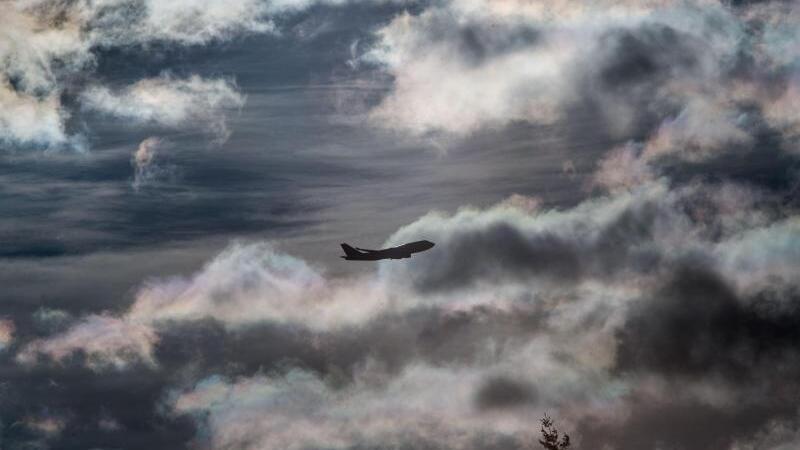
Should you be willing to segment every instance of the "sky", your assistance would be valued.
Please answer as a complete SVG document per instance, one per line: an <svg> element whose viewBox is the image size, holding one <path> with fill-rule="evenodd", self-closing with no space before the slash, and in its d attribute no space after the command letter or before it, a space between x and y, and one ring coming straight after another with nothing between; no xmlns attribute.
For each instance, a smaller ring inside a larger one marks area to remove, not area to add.
<svg viewBox="0 0 800 450"><path fill-rule="evenodd" d="M579 449L789 450L800 444L800 3L780 0L0 0L0 449L439 450L539 449L539 420L547 413ZM437 246L403 261L343 261L339 243L379 249L425 238Z"/></svg>

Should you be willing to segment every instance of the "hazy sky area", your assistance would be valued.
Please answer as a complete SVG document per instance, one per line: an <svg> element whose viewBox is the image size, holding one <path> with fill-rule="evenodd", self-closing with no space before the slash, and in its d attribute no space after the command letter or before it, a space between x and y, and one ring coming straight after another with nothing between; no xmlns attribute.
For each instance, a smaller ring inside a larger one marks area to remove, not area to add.
<svg viewBox="0 0 800 450"><path fill-rule="evenodd" d="M547 412L579 449L789 450L800 447L800 5L792 1L649 0L0 0L0 449L415 450L539 449L539 419ZM422 239L436 242L435 248L400 261L343 261L339 243L378 249Z"/></svg>

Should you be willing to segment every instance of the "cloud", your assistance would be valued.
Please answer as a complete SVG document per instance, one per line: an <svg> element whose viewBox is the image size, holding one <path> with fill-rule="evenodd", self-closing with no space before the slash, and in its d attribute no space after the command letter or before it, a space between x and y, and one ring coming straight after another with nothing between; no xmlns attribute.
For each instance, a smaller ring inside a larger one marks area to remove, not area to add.
<svg viewBox="0 0 800 450"><path fill-rule="evenodd" d="M175 320L196 320L211 318L234 327L265 321L281 323L305 323L313 327L326 328L345 323L362 321L383 307L380 293L370 287L370 283L353 286L331 282L302 260L276 251L267 243L248 244L234 244L219 255L201 271L189 278L176 278L151 282L142 287L128 313L129 317L139 321L156 322ZM371 302L361 302L355 299L360 296L372 298Z"/></svg>
<svg viewBox="0 0 800 450"><path fill-rule="evenodd" d="M766 226L744 230L731 238L717 245L716 252L722 263L723 270L736 282L736 286L743 292L751 295L756 292L773 289L782 289L795 284L794 274L797 269L797 262L800 255L800 242L796 239L800 230L800 221L793 217L783 220L775 221Z"/></svg>
<svg viewBox="0 0 800 450"><path fill-rule="evenodd" d="M747 116L743 113L738 111L734 105L713 104L709 99L690 99L681 111L676 117L667 119L659 125L658 129L648 141L644 151L646 159L652 159L664 155L675 156L689 160L701 160L733 146L743 146L752 143L751 134L743 129L746 124L736 122L744 122Z"/></svg>
<svg viewBox="0 0 800 450"><path fill-rule="evenodd" d="M208 128L211 134L219 141L225 141L229 134L226 124L225 114L243 106L245 100L232 82L223 79L209 80L194 76L179 80L167 74L159 77L141 80L130 86L118 91L113 91L105 87L97 86L88 89L82 93L82 103L85 108L143 124L155 124L171 128L188 127Z"/></svg>
<svg viewBox="0 0 800 450"><path fill-rule="evenodd" d="M122 369L133 360L153 364L152 349L158 338L153 329L148 325L106 315L90 315L80 320L78 324L61 334L47 339L35 340L27 345L17 356L17 360L24 364L35 364L39 355L46 355L59 362L64 360L77 352L81 352L86 355L88 365L94 368L101 369L108 367Z"/></svg>
<svg viewBox="0 0 800 450"><path fill-rule="evenodd" d="M361 59L378 65L394 79L392 90L369 114L379 125L410 131L417 134L442 133L463 136L488 128L499 129L519 121L535 124L568 123L588 114L611 135L626 138L648 134L646 157L669 156L695 161L754 144L752 138L764 117L769 125L788 131L796 129L797 121L790 110L796 83L790 81L798 55L790 47L800 39L790 25L798 7L777 1L737 7L711 0L690 4L678 1L627 2L619 1L568 2L452 0L428 6L421 14L401 14L377 32L378 42ZM776 86L789 85L776 94Z"/></svg>
<svg viewBox="0 0 800 450"><path fill-rule="evenodd" d="M84 38L94 45L113 46L139 44L157 41L167 41L187 45L202 45L214 40L226 40L241 34L273 32L274 26L267 16L270 3L257 0L240 0L228 1L214 0L161 2L153 0L105 0L101 2L81 1L64 3L57 0L18 0L12 2L18 10L44 22L56 22L85 28Z"/></svg>
<svg viewBox="0 0 800 450"><path fill-rule="evenodd" d="M41 417L28 417L23 422L24 426L47 437L53 437L61 434L67 425L67 421L65 418L56 416L43 416Z"/></svg>
<svg viewBox="0 0 800 450"><path fill-rule="evenodd" d="M16 327L15 326L14 322L9 319L0 319L0 351L5 350L13 340Z"/></svg>
<svg viewBox="0 0 800 450"><path fill-rule="evenodd" d="M633 291L648 284L698 252L736 279L740 270L752 273L752 287L777 273L791 274L792 245L776 244L790 252L757 275L747 268L739 248L758 238L742 233L748 230L763 230L769 216L755 208L757 192L727 186L696 185L670 191L664 182L652 182L633 189L588 201L568 210L546 210L519 195L485 210L465 208L452 215L432 213L399 230L388 240L388 245L425 238L437 243L436 251L416 255L413 262L394 262L382 265L377 276L340 280L332 279L303 261L279 252L267 243L233 244L193 276L149 280L139 289L131 306L119 319L93 317L24 350L25 359L40 352L61 360L88 342L72 336L96 336L96 341L111 337L113 347L117 334L109 331L117 326L119 335L134 332L132 354L152 363L152 335L172 323L214 320L229 329L242 329L261 323L286 324L324 333L364 325L386 314L405 314L423 306L455 308L489 304L508 309L532 295L548 299L566 282L580 290L583 286L620 285ZM101 359L108 355L92 350ZM748 201L751 208L737 208ZM762 253L744 252L754 258Z"/></svg>
<svg viewBox="0 0 800 450"><path fill-rule="evenodd" d="M169 402L176 414L192 414L209 434L208 444L213 448L311 448L323 445L332 448L531 448L538 431L534 424L544 411L553 407L552 401L580 401L588 396L599 403L605 403L602 395L594 396L591 391L607 387L606 380L599 372L591 382L582 377L582 369L548 352L551 344L569 351L569 345L561 346L555 341L538 334L520 346L493 355L490 341L482 350L480 360L443 364L439 361L410 363L398 371L390 370L381 360L368 358L352 369L352 378L343 380L333 372L325 376L301 369L294 369L273 374L234 378L210 377L188 389L175 391Z"/></svg>
<svg viewBox="0 0 800 450"><path fill-rule="evenodd" d="M188 44L204 44L213 40L228 39L232 36L248 33L256 33L275 32L274 24L266 17L270 3L257 0L239 0L235 1L209 0L194 1L184 0L165 2L153 0L143 2L146 14L143 20L132 27L136 37L139 41L160 40L175 41ZM106 38L101 31L100 39Z"/></svg>
<svg viewBox="0 0 800 450"><path fill-rule="evenodd" d="M54 94L43 99L38 99L22 95L8 86L7 80L2 80L3 84L0 85L0 104L4 105L0 116L0 138L13 143L28 143L48 145L57 145L66 143L69 139L63 125L66 113L61 108L60 102Z"/></svg>
<svg viewBox="0 0 800 450"><path fill-rule="evenodd" d="M151 279L138 290L130 307L116 316L90 314L69 327L23 345L16 359L31 370L48 366L47 359L86 366L97 374L148 369L179 378L163 383L170 420L190 416L202 431L195 438L211 448L304 448L325 445L335 448L528 448L536 442L536 420L547 410L583 445L597 443L614 448L651 448L658 442L689 449L746 441L774 421L792 418L797 407L774 390L796 375L796 291L794 247L787 241L794 233L793 222L775 218L759 191L733 184L693 183L672 189L661 179L603 195L570 208L552 210L520 195L485 209L465 208L453 214L432 213L397 231L388 244L430 237L438 246L412 259L383 264L375 274L335 278L264 243L233 244L192 276ZM691 422L708 424L703 439L693 437ZM777 291L773 281L780 273L786 275Z"/></svg>
<svg viewBox="0 0 800 450"><path fill-rule="evenodd" d="M663 375L689 374L693 375L708 374L717 371L728 377L739 378L755 374L772 355L795 352L793 343L800 318L794 305L782 306L767 299L761 300L739 298L726 281L718 275L698 265L680 268L660 291L655 292L650 299L638 303L621 330L618 366L622 370L651 370ZM761 382L768 381L759 376Z"/></svg>
<svg viewBox="0 0 800 450"><path fill-rule="evenodd" d="M371 115L403 130L463 135L520 121L562 126L567 144L584 120L611 137L589 143L602 155L583 199L555 204L550 194L521 191L496 205L427 213L390 235L387 245L428 238L437 246L406 261L387 261L356 275L333 274L264 242L235 242L193 272L208 250L195 243L165 252L144 253L146 271L131 253L59 259L41 267L30 261L14 270L32 287L40 279L66 273L68 293L59 291L59 310L40 308L38 290L15 293L33 304L0 324L4 384L0 416L14 445L92 448L384 448L537 449L538 419L547 411L581 448L637 449L790 448L797 440L798 348L798 223L785 189L770 183L786 171L784 152L794 140L794 9L792 3L728 6L715 2L631 1L559 2L458 0L415 5L414 11L377 24L379 41L367 57L395 78L392 89ZM25 102L60 101L43 109L65 115L43 124L59 132L44 141L65 143L75 137L67 123L69 96L76 93L85 108L143 127L212 129L214 137L225 137L225 117L244 100L232 80L166 75L111 86L92 80L66 91L71 75L92 73L95 53L80 46L197 45L250 32L272 32L269 15L297 12L315 2L235 3L226 11L216 2L158 4L110 2L27 2L14 20L44 21L22 30L53 31L77 67L66 70L50 63L45 43L14 64L31 68L20 75L7 70L7 91ZM143 186L164 167L164 141L149 137L133 152L134 183ZM484 162L480 148L494 145L485 132L468 157ZM566 174L595 163L571 154ZM117 259L126 261L119 270L84 272ZM758 173L766 183L735 178L736 170ZM145 272L152 276L131 290L129 279ZM767 162L762 166L737 157L739 151ZM522 139L540 128L518 127ZM12 132L24 137L27 118ZM97 291L104 301L79 297ZM366 38L354 51L374 43Z"/></svg>
<svg viewBox="0 0 800 450"><path fill-rule="evenodd" d="M642 150L641 146L630 143L624 146L614 149L598 162L598 167L594 175L593 184L611 190L628 189L643 185L653 180L655 175L646 158L641 156Z"/></svg>
<svg viewBox="0 0 800 450"><path fill-rule="evenodd" d="M436 256L421 254L413 263L400 263L384 275L402 284L409 282L418 289L431 291L471 288L482 283L516 283L535 279L541 283L577 282L588 279L605 279L652 272L696 243L689 238L693 232L691 223L679 208L681 200L694 194L692 188L681 192L670 191L662 181L643 184L635 191L586 201L569 210L542 210L531 213L503 203L487 210L464 208L452 216L431 213L397 231L388 242L392 244L425 238L437 243Z"/></svg>
<svg viewBox="0 0 800 450"><path fill-rule="evenodd" d="M778 417L795 414L795 409L784 404L779 408L750 403L714 406L706 401L687 397L684 393L690 390L694 396L702 393L688 388L685 383L649 387L646 391L630 395L622 408L596 420L583 422L576 431L585 442L590 442L601 447L621 449L656 448L660 446L696 450L711 448L727 449L751 435L760 431L766 424L765 417ZM698 433L698 427L705 432ZM752 392L751 397L759 394Z"/></svg>
<svg viewBox="0 0 800 450"><path fill-rule="evenodd" d="M762 98L768 99L762 105L764 116L768 122L778 130L785 134L792 142L792 147L796 152L798 148L797 144L800 137L800 115L796 106L798 101L800 101L800 78L796 77L789 81L783 90L779 95L772 97L765 95Z"/></svg>
<svg viewBox="0 0 800 450"><path fill-rule="evenodd" d="M384 66L394 79L394 89L371 113L372 118L380 123L420 133L439 130L463 133L485 126L502 126L511 120L530 120L535 122L552 123L560 118L560 105L571 100L573 96L569 89L570 78L563 73L564 68L572 63L577 52L576 43L560 40L555 36L544 36L535 26L519 21L491 23L492 17L475 16L455 9L431 8L418 15L402 14L378 32L381 43L364 57Z"/></svg>
<svg viewBox="0 0 800 450"><path fill-rule="evenodd" d="M71 72L83 70L91 65L92 57L89 51L89 44L82 39L78 26L68 26L48 28L41 18L27 12L22 3L7 1L3 3L4 12L0 20L0 89L0 140L17 145L31 144L48 146L65 144L69 139L64 123L69 113L62 108L59 96L59 83L63 72ZM64 61L63 67L55 67L55 60Z"/></svg>
<svg viewBox="0 0 800 450"><path fill-rule="evenodd" d="M68 120L75 112L61 100L64 95L81 87L73 80L83 77L91 78L97 63L98 49L166 42L175 45L202 45L214 41L227 40L242 34L274 32L274 27L267 17L269 3L258 0L220 1L216 0L188 1L113 0L64 2L55 0L3 0L4 13L0 19L0 118L0 140L9 146L55 148L68 147L83 148L85 144L78 131L69 129ZM244 99L229 82L220 80L204 80L194 77L183 80L162 79L145 80L129 89L130 100L139 102L137 112L114 103L115 98L108 87L94 86L88 94L104 106L131 118L146 122L163 120L167 126L187 125L189 119L198 119L197 115L181 116L194 107L202 106L238 108ZM157 105L136 94L149 95L141 90L156 90L150 94L166 96L161 100L181 102L170 106L182 111L177 114L157 110ZM221 140L226 134L224 119L211 116L221 111L214 110L200 118Z"/></svg>
<svg viewBox="0 0 800 450"><path fill-rule="evenodd" d="M207 413L213 448L235 447L249 449L298 449L324 446L330 448L413 446L419 448L455 447L460 448L524 448L526 442L532 442L533 427L518 436L493 431L480 421L478 414L470 413L471 405L469 392L443 397L442 392L456 394L465 383L452 384L455 379L436 369L414 368L385 385L371 387L366 379L335 393L321 379L304 372L292 372L280 379L257 377L232 383L217 379L206 380L191 391L178 396L174 403L177 412ZM506 417L508 429L522 429L522 418ZM416 389L413 398L405 395L412 386Z"/></svg>
<svg viewBox="0 0 800 450"><path fill-rule="evenodd" d="M796 423L792 421L774 421L769 424L755 436L747 439L743 439L732 446L732 450L753 450L758 449L781 450L789 450L796 447L800 442L800 437Z"/></svg>
<svg viewBox="0 0 800 450"><path fill-rule="evenodd" d="M535 402L536 396L536 392L534 387L526 383L504 377L499 376L487 379L479 389L476 394L476 401L479 407L487 409L504 408L512 407L529 403Z"/></svg>
<svg viewBox="0 0 800 450"><path fill-rule="evenodd" d="M134 168L134 174L133 187L138 190L141 186L157 178L160 173L159 167L155 163L158 148L162 145L162 141L156 137L149 137L141 142L132 157L132 164Z"/></svg>
<svg viewBox="0 0 800 450"><path fill-rule="evenodd" d="M34 312L33 317L34 326L38 329L47 332L54 332L62 330L70 323L72 317L68 312L61 310L41 307Z"/></svg>
<svg viewBox="0 0 800 450"><path fill-rule="evenodd" d="M66 331L34 342L26 346L17 358L22 362L33 363L39 354L60 361L77 352L85 352L89 358L88 363L95 368L120 368L135 362L154 364L153 347L158 341L159 326L169 327L172 322L188 322L213 319L235 329L262 322L285 323L302 323L316 329L328 329L363 321L381 311L387 302L386 293L373 283L337 283L326 279L303 261L275 251L271 245L264 243L247 244L234 244L219 255L202 270L191 277L154 280L143 285L128 311L122 316L93 315L79 321ZM370 302L362 302L359 298L371 298Z"/></svg>
<svg viewBox="0 0 800 450"><path fill-rule="evenodd" d="M763 36L756 42L762 52L758 54L757 64L764 65L771 69L793 65L800 54L796 45L800 40L800 36L795 25L800 17L800 8L792 2L748 2L747 7L742 12L745 18L757 25L763 25Z"/></svg>
<svg viewBox="0 0 800 450"><path fill-rule="evenodd" d="M694 99L689 101L675 117L665 119L644 142L629 142L622 146L612 149L600 160L592 181L593 186L610 190L629 189L646 184L660 177L663 169L676 161L687 163L696 163L710 160L733 149L750 147L754 143L753 130L747 130L747 115L736 111L734 107L726 108L713 104L709 104L707 99ZM732 116L739 113L739 117Z"/></svg>

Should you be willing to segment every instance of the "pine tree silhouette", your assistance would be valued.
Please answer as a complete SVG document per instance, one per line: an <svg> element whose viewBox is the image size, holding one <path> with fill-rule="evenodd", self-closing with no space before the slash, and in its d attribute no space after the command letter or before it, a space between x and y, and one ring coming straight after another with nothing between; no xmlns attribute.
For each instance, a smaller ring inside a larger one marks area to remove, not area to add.
<svg viewBox="0 0 800 450"><path fill-rule="evenodd" d="M555 427L551 418L546 413L541 420L541 428L542 438L538 442L547 450L564 450L570 448L570 437L565 433L559 442L559 432Z"/></svg>

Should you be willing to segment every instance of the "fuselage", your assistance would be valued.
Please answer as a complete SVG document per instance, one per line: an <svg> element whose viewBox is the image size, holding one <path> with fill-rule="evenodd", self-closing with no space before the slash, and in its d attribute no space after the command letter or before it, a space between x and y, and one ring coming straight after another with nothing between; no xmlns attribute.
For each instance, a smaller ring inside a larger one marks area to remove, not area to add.
<svg viewBox="0 0 800 450"><path fill-rule="evenodd" d="M362 260L371 261L385 259L398 259L409 258L411 254L421 252L432 248L435 244L427 240L423 240L404 244L399 246L386 249L376 250L371 250L357 249L345 244L341 245L346 255L341 258L348 260Z"/></svg>

